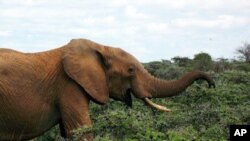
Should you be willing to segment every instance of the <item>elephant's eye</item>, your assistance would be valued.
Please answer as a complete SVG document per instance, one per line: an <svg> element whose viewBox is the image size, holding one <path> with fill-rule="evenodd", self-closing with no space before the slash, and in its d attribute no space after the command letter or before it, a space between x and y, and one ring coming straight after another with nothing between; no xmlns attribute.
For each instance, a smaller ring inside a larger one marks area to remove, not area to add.
<svg viewBox="0 0 250 141"><path fill-rule="evenodd" d="M134 67L132 66L131 65L128 69L129 74L130 73L134 73Z"/></svg>

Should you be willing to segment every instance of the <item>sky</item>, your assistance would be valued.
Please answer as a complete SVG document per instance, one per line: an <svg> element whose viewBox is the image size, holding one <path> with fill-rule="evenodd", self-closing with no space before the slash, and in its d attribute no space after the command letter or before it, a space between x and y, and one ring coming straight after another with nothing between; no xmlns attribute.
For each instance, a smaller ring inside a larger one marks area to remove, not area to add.
<svg viewBox="0 0 250 141"><path fill-rule="evenodd" d="M62 0L0 0L0 47L13 49L26 52L39 52L59 47L66 44L73 38L85 38L102 44L121 48L130 53L143 62L155 61L163 59L170 59L177 56L193 58L194 55L202 52L209 53L213 59L224 57L225 58L234 59L237 55L235 50L246 42L250 42L250 0L143 0Z"/></svg>

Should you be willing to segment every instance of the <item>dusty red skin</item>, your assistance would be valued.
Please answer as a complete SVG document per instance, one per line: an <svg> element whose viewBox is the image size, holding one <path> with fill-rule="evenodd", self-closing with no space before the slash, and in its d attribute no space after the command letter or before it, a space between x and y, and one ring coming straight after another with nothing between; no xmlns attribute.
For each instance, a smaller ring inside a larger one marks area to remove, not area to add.
<svg viewBox="0 0 250 141"><path fill-rule="evenodd" d="M160 80L150 75L143 67L136 58L121 49L101 45L91 41L83 39L75 39L66 45L56 49L44 52L36 53L24 53L6 49L0 49L0 140L25 140L34 138L42 134L57 124L60 124L61 135L67 138L71 138L75 129L82 127L91 127L92 125L89 113L89 101L92 100L100 104L105 104L111 98L122 101L129 105L132 103L130 96L131 91L137 98L143 99L148 98L173 96L183 91L197 79L203 79L207 81L209 85L214 85L213 81L205 72L193 71L185 75L178 80L172 81ZM92 132L83 136L78 140L93 140Z"/></svg>

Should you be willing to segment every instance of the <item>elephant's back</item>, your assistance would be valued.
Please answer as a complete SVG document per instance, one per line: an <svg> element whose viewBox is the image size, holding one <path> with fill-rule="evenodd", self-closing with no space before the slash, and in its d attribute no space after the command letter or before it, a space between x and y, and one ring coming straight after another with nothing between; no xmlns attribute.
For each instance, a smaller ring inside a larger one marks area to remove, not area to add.
<svg viewBox="0 0 250 141"><path fill-rule="evenodd" d="M35 64L27 58L29 57L23 53L9 49L0 49L0 90L4 90L9 91L11 90L12 93L16 93L12 87L10 86L15 86L20 88L18 91L20 91L21 88L24 87L33 83L34 82L32 79L34 75L34 73L32 65L33 64Z"/></svg>
<svg viewBox="0 0 250 141"><path fill-rule="evenodd" d="M23 53L12 49L4 48L0 48L0 56L6 55L10 54L8 55L13 54L23 54Z"/></svg>
<svg viewBox="0 0 250 141"><path fill-rule="evenodd" d="M2 48L0 48L0 65L3 64L7 63L10 64L13 62L15 62L19 60L23 60L24 59L26 55L24 53L10 49Z"/></svg>
<svg viewBox="0 0 250 141"><path fill-rule="evenodd" d="M0 51L0 76L6 75L7 73L5 72L12 72L14 73L23 69L27 67L30 61L26 61L28 60L26 55L25 54L14 50L1 48Z"/></svg>
<svg viewBox="0 0 250 141"><path fill-rule="evenodd" d="M0 53L3 52L19 52L17 51L12 49L4 48L0 48Z"/></svg>
<svg viewBox="0 0 250 141"><path fill-rule="evenodd" d="M37 89L33 87L39 87L39 85L44 85L48 86L55 81L49 83L50 77L55 78L58 72L59 72L58 68L61 68L60 52L56 51L51 51L36 53L24 53L9 49L0 49L0 93L4 90L3 94L18 95L25 95L25 93L33 93Z"/></svg>

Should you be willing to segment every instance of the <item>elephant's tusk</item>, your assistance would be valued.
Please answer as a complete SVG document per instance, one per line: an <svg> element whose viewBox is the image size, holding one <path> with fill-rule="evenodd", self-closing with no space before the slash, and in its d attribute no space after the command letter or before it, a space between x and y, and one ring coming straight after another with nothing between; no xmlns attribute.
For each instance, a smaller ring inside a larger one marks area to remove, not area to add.
<svg viewBox="0 0 250 141"><path fill-rule="evenodd" d="M157 104L152 101L148 98L144 98L144 100L147 104L156 109L167 112L171 112L171 110L163 106Z"/></svg>

